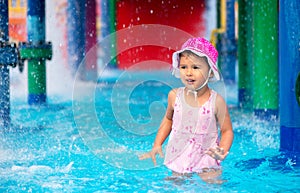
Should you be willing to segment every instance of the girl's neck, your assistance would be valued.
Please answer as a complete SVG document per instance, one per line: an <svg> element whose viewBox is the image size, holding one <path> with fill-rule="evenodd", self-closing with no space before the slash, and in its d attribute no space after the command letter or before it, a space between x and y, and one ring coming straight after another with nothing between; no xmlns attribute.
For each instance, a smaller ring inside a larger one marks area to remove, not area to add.
<svg viewBox="0 0 300 193"><path fill-rule="evenodd" d="M205 94L209 93L209 89L210 90L208 86L207 85L205 86L204 87L200 89L195 91L196 90L191 90L186 87L185 86L185 91L186 95L192 95L197 97L198 98L204 96L205 96Z"/></svg>
<svg viewBox="0 0 300 193"><path fill-rule="evenodd" d="M185 94L186 102L191 106L197 107L201 106L209 99L210 95L210 90L208 86L206 86L201 89L197 91L193 91L188 89L189 88L185 88L184 92Z"/></svg>

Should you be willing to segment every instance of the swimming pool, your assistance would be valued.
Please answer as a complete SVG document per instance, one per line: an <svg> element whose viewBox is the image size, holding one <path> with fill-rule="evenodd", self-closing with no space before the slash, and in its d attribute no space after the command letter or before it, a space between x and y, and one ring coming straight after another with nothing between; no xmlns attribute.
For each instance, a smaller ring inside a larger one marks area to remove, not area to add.
<svg viewBox="0 0 300 193"><path fill-rule="evenodd" d="M229 156L223 163L223 172L222 179L227 181L221 185L204 183L196 175L189 178L173 180L165 180L172 173L162 165L161 158L157 167L153 167L151 160L139 161L136 156L145 151L150 150L167 101L167 94L170 89L181 84L171 76L168 71L159 71L155 72L119 72L115 75L110 75L111 79L105 78L106 81L100 81L96 84L79 82L74 85L73 100L62 98L56 95L48 95L48 105L40 107L29 106L24 100L18 97L12 97L11 101L12 111L11 115L13 126L9 132L0 132L0 192L300 192L298 184L300 179L300 171L294 160L284 155L279 153L279 124L277 120L267 121L256 119L253 114L236 108L236 95L237 91L235 85L226 85L227 101L229 105L235 134L234 142Z"/></svg>

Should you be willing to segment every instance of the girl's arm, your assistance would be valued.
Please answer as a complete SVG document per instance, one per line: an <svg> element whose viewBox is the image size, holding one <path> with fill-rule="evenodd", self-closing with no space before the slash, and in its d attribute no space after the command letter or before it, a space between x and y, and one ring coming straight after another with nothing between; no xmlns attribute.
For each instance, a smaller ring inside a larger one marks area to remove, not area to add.
<svg viewBox="0 0 300 193"><path fill-rule="evenodd" d="M214 158L220 160L224 160L227 155L231 147L233 140L234 135L233 132L232 125L227 105L224 99L219 95L217 95L216 102L216 114L217 120L220 126L221 136L219 147L215 149L210 149L208 153L210 155Z"/></svg>
<svg viewBox="0 0 300 193"><path fill-rule="evenodd" d="M217 118L220 126L221 136L220 145L219 143L220 148L223 148L225 153L229 152L230 149L232 144L234 135L233 132L232 125L228 109L227 105L224 99L219 95L218 96L216 101L217 109Z"/></svg>
<svg viewBox="0 0 300 193"><path fill-rule="evenodd" d="M154 165L156 165L156 154L159 154L163 158L162 145L166 139L169 135L171 131L172 127L172 120L174 108L173 109L174 105L176 96L176 92L177 91L173 90L169 92L168 97L168 105L166 111L166 113L161 123L154 142L153 147L151 151L142 155L139 157L141 160L149 158L152 158Z"/></svg>

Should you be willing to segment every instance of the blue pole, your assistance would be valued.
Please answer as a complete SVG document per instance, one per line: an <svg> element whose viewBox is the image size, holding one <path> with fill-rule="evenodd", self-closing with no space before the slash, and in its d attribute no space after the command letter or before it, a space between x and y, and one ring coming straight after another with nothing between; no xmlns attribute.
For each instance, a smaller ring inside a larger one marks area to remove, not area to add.
<svg viewBox="0 0 300 193"><path fill-rule="evenodd" d="M75 75L76 72L85 55L85 5L86 1L84 0L68 0L67 11L67 30L68 54L68 58L69 66L70 64L72 70L72 74Z"/></svg>
<svg viewBox="0 0 300 193"><path fill-rule="evenodd" d="M220 66L223 77L225 82L228 83L234 83L235 81L235 73L236 59L237 51L235 35L235 17L234 6L235 0L227 0L226 3L226 31L222 36L219 49L220 51Z"/></svg>
<svg viewBox="0 0 300 193"><path fill-rule="evenodd" d="M114 34L116 30L115 27L115 23L116 19L115 12L116 8L115 7L116 1L114 0L101 0L101 37L103 38L107 38L105 37L110 36L110 41L107 41L108 44L111 44L103 46L110 49L105 50L105 55L112 57L112 60L109 62L108 66L113 68L117 66L117 62L116 59L113 59L116 55L116 39L115 34Z"/></svg>
<svg viewBox="0 0 300 193"><path fill-rule="evenodd" d="M280 150L289 152L300 153L300 90L300 32L300 7L299 0L280 0L279 21L279 83L280 91L279 95L280 109Z"/></svg>
<svg viewBox="0 0 300 193"><path fill-rule="evenodd" d="M8 128L10 124L10 93L9 86L10 82L9 75L9 70L8 65L5 65L1 63L0 66L0 129L4 128ZM3 42L7 42L9 38L8 37L8 0L0 0L0 33L0 41ZM2 47L0 56L2 59L2 55L5 51L4 49L2 53Z"/></svg>
<svg viewBox="0 0 300 193"><path fill-rule="evenodd" d="M8 66L16 67L19 61L19 56L17 48L15 43L8 42L9 39L8 34L8 0L0 0L0 129L9 129L11 120L10 119L10 91L9 84L10 86L9 70Z"/></svg>
<svg viewBox="0 0 300 193"><path fill-rule="evenodd" d="M109 0L101 0L101 34L102 38L104 38L110 34L110 25L109 8Z"/></svg>
<svg viewBox="0 0 300 193"><path fill-rule="evenodd" d="M101 31L101 39L103 39L107 36L110 35L110 24L109 9L109 0L101 0ZM113 55L112 54L111 52L112 50L110 49L106 49L105 51L105 55L109 56ZM110 45L104 45L104 47L109 48L110 48ZM111 44L111 41L109 41L108 44ZM106 58L105 56L103 57ZM111 66L110 64L109 66Z"/></svg>

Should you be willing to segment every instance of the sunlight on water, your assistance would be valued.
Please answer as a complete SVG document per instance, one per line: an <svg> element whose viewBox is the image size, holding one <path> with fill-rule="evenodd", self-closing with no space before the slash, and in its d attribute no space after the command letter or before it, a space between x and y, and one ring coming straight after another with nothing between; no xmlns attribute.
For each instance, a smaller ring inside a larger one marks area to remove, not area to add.
<svg viewBox="0 0 300 193"><path fill-rule="evenodd" d="M162 164L161 158L157 167L153 167L151 160L141 161L137 159L138 154L146 151L151 148L159 123L159 119L146 129L151 132L146 134L139 130L128 130L121 125L115 114L121 112L111 106L114 84L101 82L97 85L90 83L79 83L80 93L88 93L90 89L94 89L95 115L99 122L94 122L89 114L89 98L84 97L72 102L79 103L83 99L86 106L78 111L78 118L82 121L82 125L74 122L74 108L70 100L59 100L55 97L49 96L49 105L40 108L29 106L21 99L15 97L12 101L12 121L18 130L0 134L0 179L1 183L0 190L33 192L48 191L76 191L121 192L125 191L152 192L197 192L201 191L218 192L276 192L285 191L295 192L299 191L297 183L300 178L299 171L294 160L279 153L279 124L278 120L268 121L260 120L254 117L252 113L239 110L233 106L230 110L235 134L235 139L229 156L223 163L223 173L222 177L226 182L221 185L207 184L201 181L196 175L186 179L166 180L172 174ZM125 124L144 124L151 121L151 116L155 116L150 110L151 104L159 99L162 106L166 105L167 100L166 96L171 87L159 81L152 81L140 82L138 76L144 77L144 74L135 72L135 81L120 83L125 87L135 86L128 100L129 112L135 122ZM226 92L235 97L236 86L228 86ZM154 72L156 75L168 73L168 71ZM119 99L124 100L127 96L123 95ZM86 138L84 131L91 135ZM101 123L102 132L97 124ZM294 182L286 185L285 181ZM227 100L236 100L231 98L227 96ZM103 137L108 136L109 141Z"/></svg>

